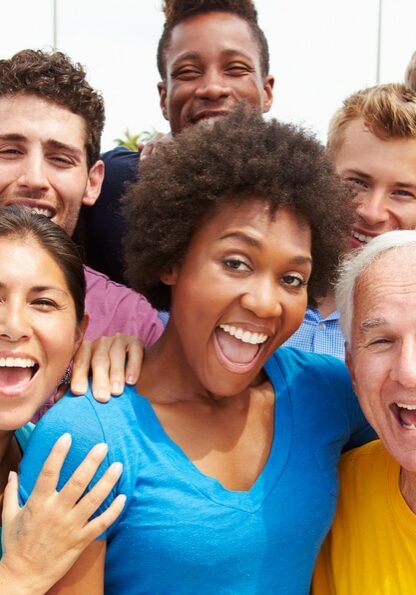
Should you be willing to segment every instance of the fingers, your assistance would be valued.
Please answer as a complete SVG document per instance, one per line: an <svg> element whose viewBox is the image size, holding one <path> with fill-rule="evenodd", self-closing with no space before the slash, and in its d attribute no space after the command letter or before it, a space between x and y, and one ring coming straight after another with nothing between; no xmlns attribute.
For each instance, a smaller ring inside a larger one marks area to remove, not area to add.
<svg viewBox="0 0 416 595"><path fill-rule="evenodd" d="M125 383L132 385L137 382L140 375L143 361L144 353L144 346L141 340L137 337L129 337L129 342L127 348L128 352L128 356L127 363L125 370Z"/></svg>
<svg viewBox="0 0 416 595"><path fill-rule="evenodd" d="M44 497L54 492L56 489L62 467L71 445L72 440L70 434L65 433L57 440L43 466L37 480L33 491L29 500L33 501L35 499Z"/></svg>
<svg viewBox="0 0 416 595"><path fill-rule="evenodd" d="M20 509L18 499L18 482L17 473L12 470L9 474L8 481L5 488L3 498L2 523L3 526L7 526L7 523L11 521L19 511Z"/></svg>
<svg viewBox="0 0 416 595"><path fill-rule="evenodd" d="M59 493L62 502L72 506L80 499L100 466L108 451L108 446L104 443L99 443L93 447L68 480Z"/></svg>
<svg viewBox="0 0 416 595"><path fill-rule="evenodd" d="M88 376L92 357L93 347L93 342L84 339L74 356L73 363L72 377L70 387L72 392L77 395L81 395L86 393L88 389Z"/></svg>
<svg viewBox="0 0 416 595"><path fill-rule="evenodd" d="M115 486L121 475L124 466L118 462L111 464L104 474L88 493L84 495L77 505L77 513L81 514L85 521L86 522L101 505Z"/></svg>
<svg viewBox="0 0 416 595"><path fill-rule="evenodd" d="M91 541L95 539L105 531L118 517L121 513L125 505L126 497L123 493L116 497L108 508L101 514L89 522L84 529L84 536L87 541Z"/></svg>

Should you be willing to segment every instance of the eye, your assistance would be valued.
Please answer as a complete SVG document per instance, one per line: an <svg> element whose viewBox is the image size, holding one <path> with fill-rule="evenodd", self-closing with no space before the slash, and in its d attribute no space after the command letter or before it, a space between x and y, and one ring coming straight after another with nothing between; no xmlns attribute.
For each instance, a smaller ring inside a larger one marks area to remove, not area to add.
<svg viewBox="0 0 416 595"><path fill-rule="evenodd" d="M13 147L6 147L0 149L0 157L12 159L22 154L22 152L20 149Z"/></svg>
<svg viewBox="0 0 416 595"><path fill-rule="evenodd" d="M248 272L252 270L249 264L244 260L240 258L228 258L223 261L225 267L233 271L246 272Z"/></svg>
<svg viewBox="0 0 416 595"><path fill-rule="evenodd" d="M307 285L307 281L302 275L293 273L294 274L288 274L282 277L282 279L283 283L291 287L295 288L302 287Z"/></svg>
<svg viewBox="0 0 416 595"><path fill-rule="evenodd" d="M361 178L353 177L349 177L344 179L344 182L349 185L352 189L356 189L357 191L361 190L369 188L368 187L368 183L362 179Z"/></svg>
<svg viewBox="0 0 416 595"><path fill-rule="evenodd" d="M232 76L240 76L246 74L250 72L253 72L253 69L244 64L237 63L233 63L226 68L226 73Z"/></svg>
<svg viewBox="0 0 416 595"><path fill-rule="evenodd" d="M48 311L55 310L59 308L58 304L53 300L49 298L37 298L31 301L31 305L35 306L37 310L44 311Z"/></svg>
<svg viewBox="0 0 416 595"><path fill-rule="evenodd" d="M179 69L172 73L172 78L176 78L182 80L191 80L197 77L201 74L201 70L193 66L187 66Z"/></svg>
<svg viewBox="0 0 416 595"><path fill-rule="evenodd" d="M398 197L400 199L404 199L413 200L416 198L414 193L410 191L402 189L397 189L392 193L394 197Z"/></svg>
<svg viewBox="0 0 416 595"><path fill-rule="evenodd" d="M56 164L60 166L70 166L74 164L73 160L69 157L65 155L50 155L49 158L52 161Z"/></svg>

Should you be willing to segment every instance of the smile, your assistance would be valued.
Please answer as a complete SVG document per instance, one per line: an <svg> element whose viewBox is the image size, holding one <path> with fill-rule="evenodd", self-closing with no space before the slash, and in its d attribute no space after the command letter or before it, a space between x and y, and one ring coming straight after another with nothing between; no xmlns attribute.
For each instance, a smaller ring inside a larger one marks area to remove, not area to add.
<svg viewBox="0 0 416 595"><path fill-rule="evenodd" d="M21 396L23 392L28 386L35 375L39 367L35 360L30 358L18 357L0 357L0 395L6 397L14 397Z"/></svg>
<svg viewBox="0 0 416 595"><path fill-rule="evenodd" d="M244 343L249 343L254 345L264 343L268 338L266 334L262 333L255 333L245 330L240 327L225 324L219 326L227 333Z"/></svg>
<svg viewBox="0 0 416 595"><path fill-rule="evenodd" d="M31 213L37 215L41 215L51 218L53 217L53 213L51 210L44 208L31 208Z"/></svg>
<svg viewBox="0 0 416 595"><path fill-rule="evenodd" d="M230 372L240 374L250 373L256 367L259 358L269 337L266 333L250 331L237 325L225 324L221 324L216 329L214 335L214 343L217 356L222 366Z"/></svg>
<svg viewBox="0 0 416 595"><path fill-rule="evenodd" d="M353 231L351 231L351 236L359 241L363 243L367 243L371 241L373 238L373 236L369 236Z"/></svg>
<svg viewBox="0 0 416 595"><path fill-rule="evenodd" d="M416 404L396 403L394 405L398 419L399 423L406 429L412 430L416 430Z"/></svg>

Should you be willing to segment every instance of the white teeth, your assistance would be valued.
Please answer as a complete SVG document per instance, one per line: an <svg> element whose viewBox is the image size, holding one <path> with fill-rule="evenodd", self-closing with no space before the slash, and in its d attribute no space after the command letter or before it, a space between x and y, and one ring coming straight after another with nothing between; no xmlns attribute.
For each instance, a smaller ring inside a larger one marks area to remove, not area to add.
<svg viewBox="0 0 416 595"><path fill-rule="evenodd" d="M416 404L411 404L413 405L402 403L397 403L397 407L402 408L408 410L416 410Z"/></svg>
<svg viewBox="0 0 416 595"><path fill-rule="evenodd" d="M351 231L351 235L355 238L364 243L366 243L370 242L373 238L372 236L367 236L354 231Z"/></svg>
<svg viewBox="0 0 416 595"><path fill-rule="evenodd" d="M31 214L43 215L49 218L53 217L52 216L52 212L49 209L35 207L31 208Z"/></svg>
<svg viewBox="0 0 416 595"><path fill-rule="evenodd" d="M37 364L34 360L26 358L15 358L9 357L5 358L0 356L0 367L15 367L26 368L33 367Z"/></svg>
<svg viewBox="0 0 416 595"><path fill-rule="evenodd" d="M241 328L226 324L223 324L219 326L224 331L245 343L255 344L259 344L263 343L268 339L268 335L261 333L255 333L245 330Z"/></svg>

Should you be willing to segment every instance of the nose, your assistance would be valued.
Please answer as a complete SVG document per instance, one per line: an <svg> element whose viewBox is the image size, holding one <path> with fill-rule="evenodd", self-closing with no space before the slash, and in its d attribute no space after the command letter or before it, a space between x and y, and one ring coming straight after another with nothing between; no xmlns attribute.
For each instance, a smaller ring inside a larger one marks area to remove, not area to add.
<svg viewBox="0 0 416 595"><path fill-rule="evenodd" d="M217 101L228 97L231 93L231 89L224 77L223 73L215 70L207 71L204 76L199 79L199 84L195 92L196 97L210 101Z"/></svg>
<svg viewBox="0 0 416 595"><path fill-rule="evenodd" d="M411 389L416 388L416 338L404 342L398 353L398 357L394 362L391 374L391 379L405 387Z"/></svg>
<svg viewBox="0 0 416 595"><path fill-rule="evenodd" d="M275 279L258 279L252 281L241 297L241 303L242 307L252 312L256 317L265 319L268 318L278 318L282 313L282 305L278 286Z"/></svg>
<svg viewBox="0 0 416 595"><path fill-rule="evenodd" d="M358 196L355 200L355 211L358 217L369 226L375 226L378 224L385 223L389 218L388 203L384 191L375 189Z"/></svg>
<svg viewBox="0 0 416 595"><path fill-rule="evenodd" d="M2 302L4 303L0 305L0 340L12 342L17 342L29 338L30 334L30 327L27 320L23 305L16 303L10 304Z"/></svg>
<svg viewBox="0 0 416 595"><path fill-rule="evenodd" d="M26 156L28 157L22 162L22 171L17 181L19 186L36 192L45 192L49 189L49 184L46 172L46 168L43 155L39 152L34 152Z"/></svg>

